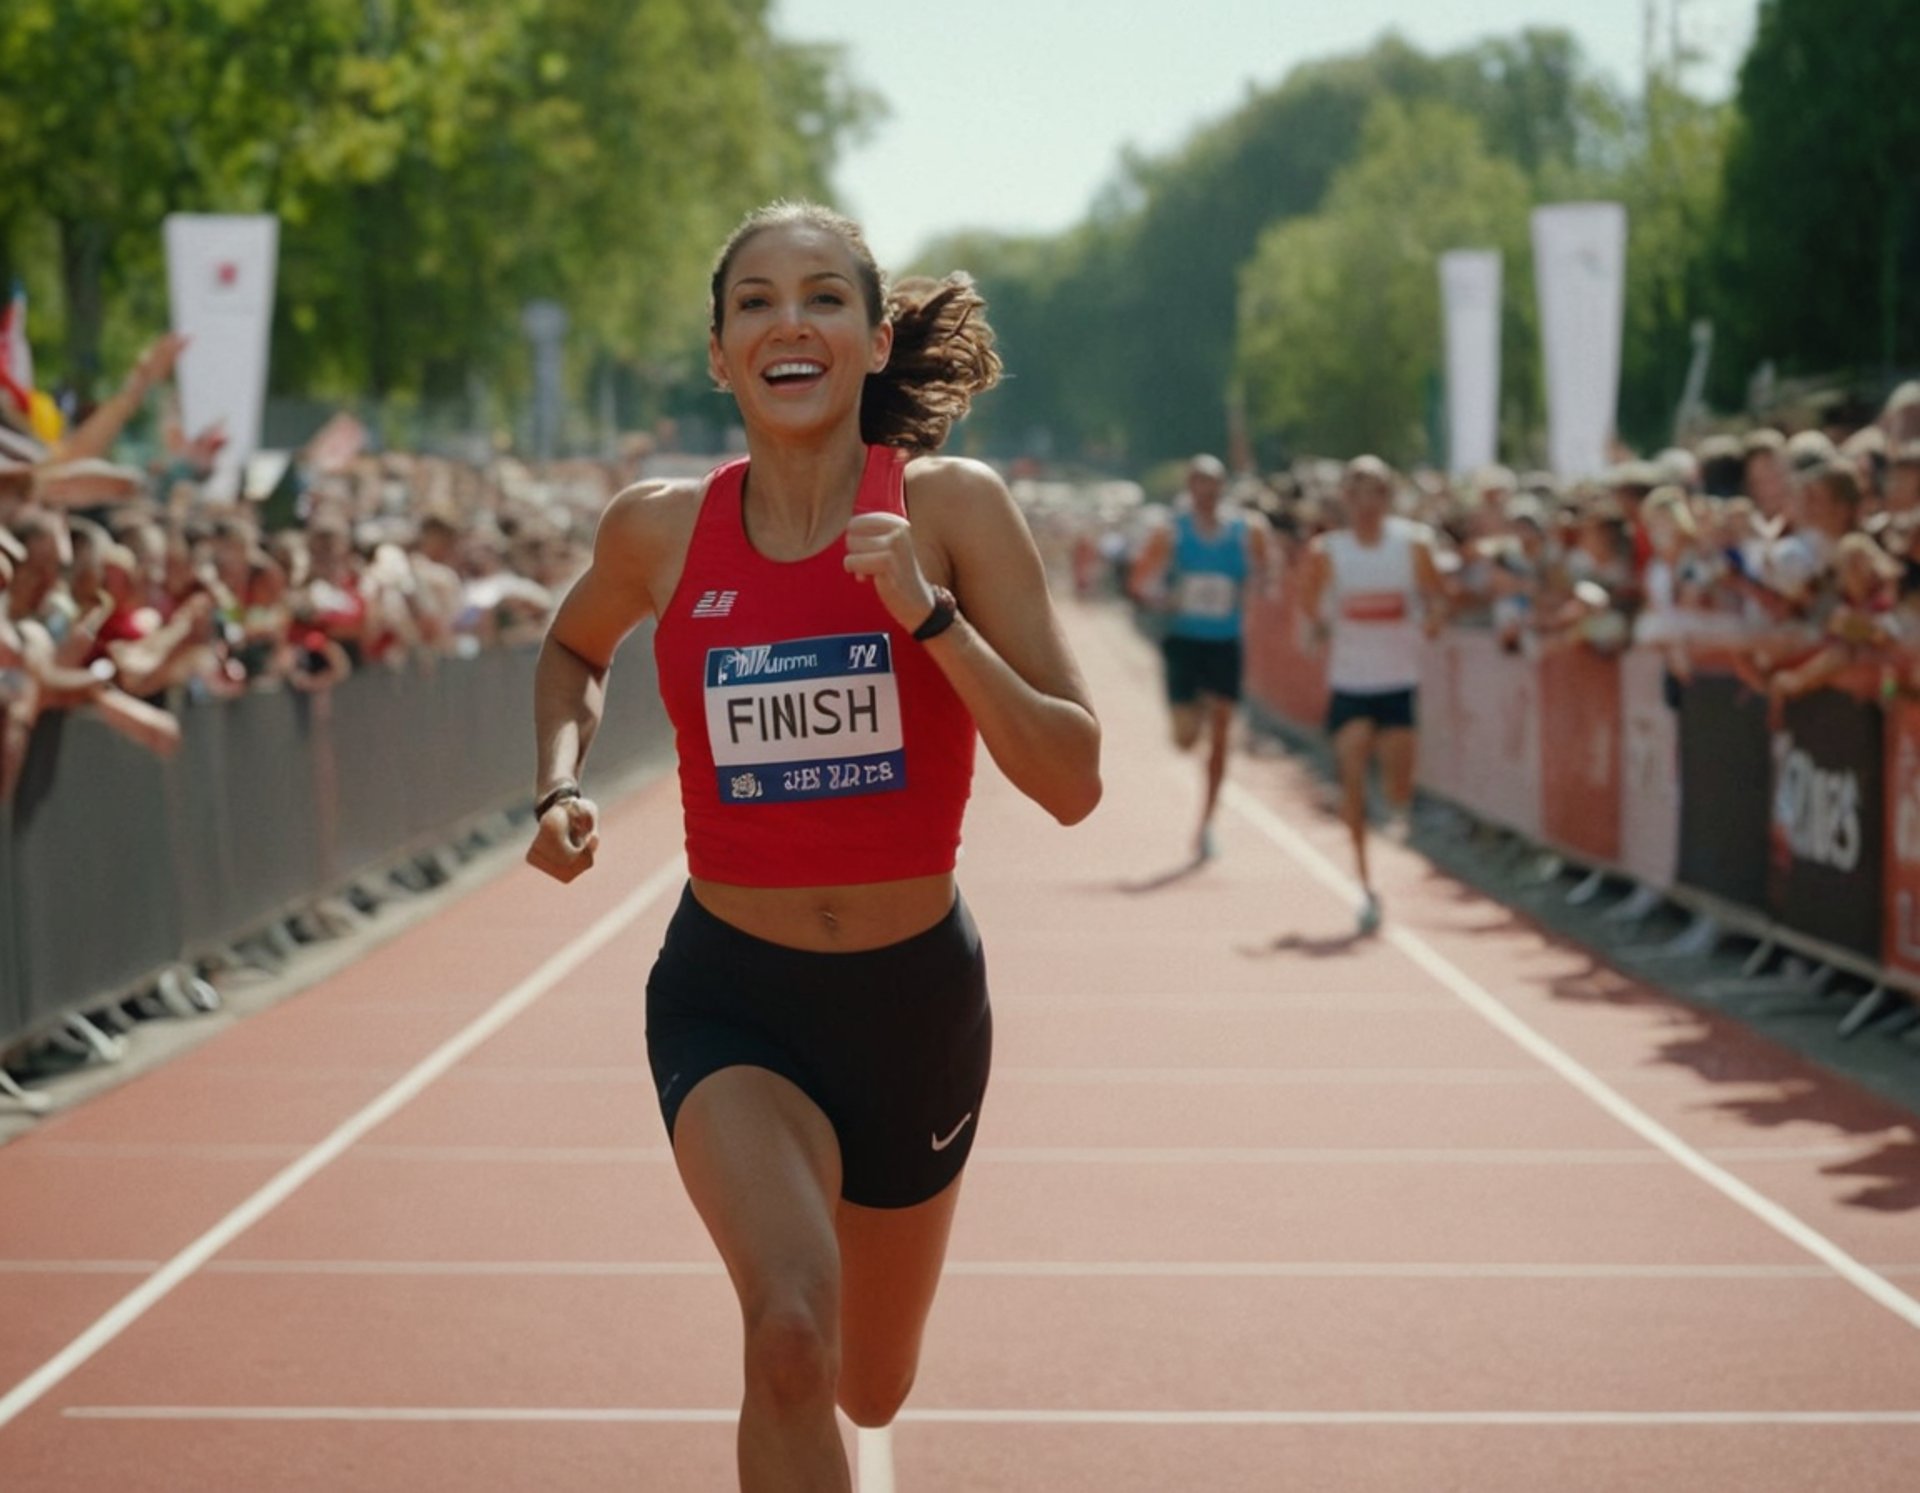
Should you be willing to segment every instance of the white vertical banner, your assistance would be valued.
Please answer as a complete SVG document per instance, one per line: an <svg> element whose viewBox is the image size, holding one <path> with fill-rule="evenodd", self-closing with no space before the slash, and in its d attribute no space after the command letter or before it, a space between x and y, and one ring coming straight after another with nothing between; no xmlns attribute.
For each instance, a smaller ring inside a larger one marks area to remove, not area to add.
<svg viewBox="0 0 1920 1493"><path fill-rule="evenodd" d="M1470 472L1497 460L1500 378L1500 349L1503 261L1498 250L1453 250L1440 256L1440 269L1446 360L1447 462L1454 473Z"/></svg>
<svg viewBox="0 0 1920 1493"><path fill-rule="evenodd" d="M177 368L183 425L189 438L218 423L227 437L209 485L215 496L236 495L245 463L260 445L274 303L278 225L276 217L173 214L165 219L164 230L173 330L190 339Z"/></svg>
<svg viewBox="0 0 1920 1493"><path fill-rule="evenodd" d="M1570 479L1594 476L1610 465L1610 441L1615 431L1625 302L1626 210L1619 202L1566 203L1537 209L1531 216L1537 291L1539 299L1548 410L1550 463L1556 474Z"/></svg>

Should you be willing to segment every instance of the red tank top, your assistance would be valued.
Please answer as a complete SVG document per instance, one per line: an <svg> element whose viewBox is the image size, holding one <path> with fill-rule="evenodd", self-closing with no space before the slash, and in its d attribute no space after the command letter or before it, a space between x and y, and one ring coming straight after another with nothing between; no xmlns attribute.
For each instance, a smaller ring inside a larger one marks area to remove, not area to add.
<svg viewBox="0 0 1920 1493"><path fill-rule="evenodd" d="M708 480L680 581L657 623L653 641L661 695L676 732L688 860L694 877L755 887L825 886L888 881L950 872L955 864L974 759L975 728L970 714L932 658L890 616L870 585L846 572L844 535L814 556L791 563L771 561L752 548L745 531L742 500L746 460L719 467ZM904 514L904 451L870 446L854 511Z"/></svg>

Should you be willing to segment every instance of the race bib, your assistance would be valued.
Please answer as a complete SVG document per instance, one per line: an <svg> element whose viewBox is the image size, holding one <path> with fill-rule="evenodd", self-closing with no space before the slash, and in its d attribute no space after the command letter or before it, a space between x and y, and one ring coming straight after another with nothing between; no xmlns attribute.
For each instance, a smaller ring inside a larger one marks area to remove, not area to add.
<svg viewBox="0 0 1920 1493"><path fill-rule="evenodd" d="M1412 615L1407 594L1400 591L1347 592L1340 600L1340 613L1344 620L1357 623L1398 623L1406 621Z"/></svg>
<svg viewBox="0 0 1920 1493"><path fill-rule="evenodd" d="M905 786L905 760L898 690L888 634L880 631L708 650L704 678L706 717L722 803L772 803L903 790Z"/></svg>
<svg viewBox="0 0 1920 1493"><path fill-rule="evenodd" d="M1211 620L1227 619L1236 615L1239 600L1237 583L1229 576L1215 572L1183 574L1179 579L1176 595L1176 609L1183 615Z"/></svg>

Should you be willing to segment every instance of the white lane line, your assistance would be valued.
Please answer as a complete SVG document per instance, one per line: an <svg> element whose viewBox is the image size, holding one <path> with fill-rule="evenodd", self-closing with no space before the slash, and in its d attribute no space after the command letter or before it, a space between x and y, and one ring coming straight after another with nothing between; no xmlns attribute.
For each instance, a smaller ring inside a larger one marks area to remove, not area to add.
<svg viewBox="0 0 1920 1493"><path fill-rule="evenodd" d="M1547 1086L1554 1076L1531 1069L1315 1068L1260 1067L1222 1068L1180 1067L1037 1067L997 1064L992 1074L995 1083L1025 1083L1048 1086L1147 1085L1192 1086L1374 1086L1433 1085L1445 1087L1490 1085L1501 1086Z"/></svg>
<svg viewBox="0 0 1920 1493"><path fill-rule="evenodd" d="M1206 1427L1304 1427L1373 1426L1438 1427L1717 1427L1920 1426L1920 1409L1874 1410L1550 1410L1528 1411L1500 1410L1239 1410L908 1408L897 1417L900 1423L971 1425ZM736 1409L631 1407L239 1406L67 1406L64 1417L95 1421L409 1423L588 1424L731 1424L738 1418Z"/></svg>
<svg viewBox="0 0 1920 1493"><path fill-rule="evenodd" d="M1810 1225L1704 1155L1538 1031L1421 936L1390 918L1381 935L1486 1021L1609 1114L1704 1183L1815 1258L1911 1327L1920 1328L1920 1302L1869 1268ZM1343 899L1357 903L1361 888L1313 844L1264 803L1236 783L1225 787L1227 802L1321 884Z"/></svg>
<svg viewBox="0 0 1920 1493"><path fill-rule="evenodd" d="M947 1276L1044 1279L1507 1280L1735 1281L1831 1281L1832 1271L1820 1263L1795 1264L1321 1261L948 1261ZM621 1279L724 1277L719 1261L255 1259L229 1256L209 1261L199 1273L209 1276ZM0 1260L0 1275L149 1274L165 1262L101 1260ZM1920 1263L1872 1265L1884 1277L1920 1278Z"/></svg>
<svg viewBox="0 0 1920 1493"><path fill-rule="evenodd" d="M895 1493L896 1486L891 1426L877 1429L860 1428L856 1429L857 1469L856 1487L859 1493Z"/></svg>
<svg viewBox="0 0 1920 1493"><path fill-rule="evenodd" d="M280 1171L203 1234L180 1251L49 1360L0 1398L0 1427L4 1427L118 1337L184 1281L378 1125L384 1122L616 937L685 877L683 862L675 856L581 935L559 951L317 1144Z"/></svg>

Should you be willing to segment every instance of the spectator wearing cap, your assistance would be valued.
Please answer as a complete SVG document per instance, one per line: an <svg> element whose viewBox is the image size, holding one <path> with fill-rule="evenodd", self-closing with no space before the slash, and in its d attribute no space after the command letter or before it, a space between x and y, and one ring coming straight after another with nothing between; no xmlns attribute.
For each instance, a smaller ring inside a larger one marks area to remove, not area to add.
<svg viewBox="0 0 1920 1493"><path fill-rule="evenodd" d="M1760 429L1748 433L1742 444L1743 465L1742 492L1754 505L1763 520L1771 524L1786 519L1793 491L1784 455L1786 439L1778 430Z"/></svg>
<svg viewBox="0 0 1920 1493"><path fill-rule="evenodd" d="M1769 550L1766 580L1785 603L1785 614L1822 623L1835 598L1830 575L1836 546L1843 537L1858 530L1864 498L1852 466L1836 459L1809 469L1799 482L1800 521Z"/></svg>
<svg viewBox="0 0 1920 1493"><path fill-rule="evenodd" d="M1884 505L1887 512L1894 515L1920 513L1920 440L1906 442L1893 450L1886 474L1884 493Z"/></svg>
<svg viewBox="0 0 1920 1493"><path fill-rule="evenodd" d="M1701 489L1701 460L1692 452L1683 448L1673 447L1662 451L1652 462L1661 486L1678 487L1689 495Z"/></svg>
<svg viewBox="0 0 1920 1493"><path fill-rule="evenodd" d="M1888 444L1883 430L1877 425L1868 425L1852 433L1839 445L1839 456L1853 465L1870 508L1875 506L1883 499L1888 461Z"/></svg>
<svg viewBox="0 0 1920 1493"><path fill-rule="evenodd" d="M1890 447L1897 449L1911 442L1920 441L1920 380L1910 380L1899 385L1890 395L1882 415L1881 423Z"/></svg>
<svg viewBox="0 0 1920 1493"><path fill-rule="evenodd" d="M1824 431L1810 429L1797 433L1787 440L1783 448L1784 456L1790 477L1796 481L1821 468L1840 460L1841 453L1833 441Z"/></svg>
<svg viewBox="0 0 1920 1493"><path fill-rule="evenodd" d="M1662 473L1656 464L1643 461L1630 461L1615 467L1609 475L1607 484L1612 496L1612 504L1626 525L1634 574L1641 574L1652 557L1652 548L1641 514L1641 509L1647 497L1662 484Z"/></svg>

